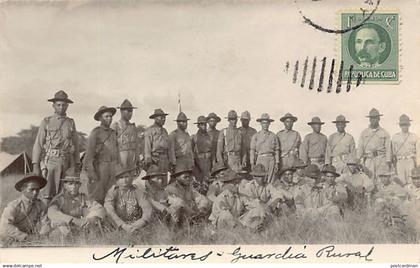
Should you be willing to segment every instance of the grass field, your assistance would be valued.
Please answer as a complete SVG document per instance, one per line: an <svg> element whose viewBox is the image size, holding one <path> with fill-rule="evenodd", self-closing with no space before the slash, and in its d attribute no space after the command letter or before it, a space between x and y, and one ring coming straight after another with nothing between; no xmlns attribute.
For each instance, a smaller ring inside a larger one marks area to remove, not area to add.
<svg viewBox="0 0 420 268"><path fill-rule="evenodd" d="M418 243L420 239L420 234L415 231L413 222L415 219L409 218L406 224L387 227L381 224L381 218L369 210L362 214L348 211L343 218L333 220L320 217L312 218L308 216L301 218L293 217L276 219L267 229L259 233L253 232L246 228L238 227L231 229L215 230L211 224L205 223L199 225L189 226L174 230L160 223L155 223L134 237L123 232L117 231L100 236L96 235L83 235L63 242L59 237L52 237L34 241L30 244L15 244L10 246L70 246L138 244L136 245L183 244L187 245L196 244L323 244L327 243L356 244ZM14 188L14 184L19 177L13 176L0 178L1 196L0 212L8 202L18 197L19 193Z"/></svg>

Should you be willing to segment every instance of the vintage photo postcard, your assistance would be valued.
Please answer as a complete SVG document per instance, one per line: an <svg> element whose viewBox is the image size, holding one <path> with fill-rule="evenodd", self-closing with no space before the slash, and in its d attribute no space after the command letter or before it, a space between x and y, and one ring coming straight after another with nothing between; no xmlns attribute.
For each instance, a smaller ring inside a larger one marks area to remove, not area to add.
<svg viewBox="0 0 420 268"><path fill-rule="evenodd" d="M2 0L0 5L0 261L4 267L38 267L54 263L129 264L170 263L341 263L386 264L390 267L418 267L420 259L420 3L416 0L117 0Z"/></svg>

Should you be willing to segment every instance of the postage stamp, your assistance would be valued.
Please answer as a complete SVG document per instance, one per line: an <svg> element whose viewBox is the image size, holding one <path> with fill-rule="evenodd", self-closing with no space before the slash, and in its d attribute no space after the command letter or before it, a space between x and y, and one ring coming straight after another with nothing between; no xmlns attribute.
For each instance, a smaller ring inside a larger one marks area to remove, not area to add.
<svg viewBox="0 0 420 268"><path fill-rule="evenodd" d="M340 24L341 28L348 28L354 25L362 25L356 29L340 35L340 44L341 58L345 63L343 76L346 80L351 75L351 80L356 80L360 73L366 83L397 83L400 81L399 44L399 12L386 12L376 11L364 24L359 24L365 19L367 13L359 12L340 12ZM350 66L353 66L351 73Z"/></svg>

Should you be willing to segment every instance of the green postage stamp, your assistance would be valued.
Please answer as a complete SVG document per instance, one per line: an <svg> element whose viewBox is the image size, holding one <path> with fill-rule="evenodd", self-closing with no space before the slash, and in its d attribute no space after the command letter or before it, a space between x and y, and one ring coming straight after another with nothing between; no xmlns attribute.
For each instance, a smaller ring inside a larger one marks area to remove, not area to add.
<svg viewBox="0 0 420 268"><path fill-rule="evenodd" d="M340 47L341 45L341 57L344 69L343 78L348 79L351 69L352 80L356 80L360 73L365 82L370 83L398 83L400 79L399 48L399 16L398 12L382 12L378 10L374 14L358 12L340 12L340 23L341 29L356 27L356 29L341 34ZM370 15L368 20L365 19Z"/></svg>

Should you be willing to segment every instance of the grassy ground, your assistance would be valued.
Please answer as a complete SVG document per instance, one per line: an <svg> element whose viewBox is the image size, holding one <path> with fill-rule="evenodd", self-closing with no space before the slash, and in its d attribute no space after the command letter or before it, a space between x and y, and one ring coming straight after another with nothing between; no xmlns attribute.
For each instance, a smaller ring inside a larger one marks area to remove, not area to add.
<svg viewBox="0 0 420 268"><path fill-rule="evenodd" d="M90 245L145 244L149 245L168 244L287 244L299 244L350 243L354 244L359 243L363 244L378 243L418 243L420 236L413 227L413 219L409 219L405 225L383 226L379 217L370 210L362 214L348 212L343 218L331 220L318 217L313 218L308 216L301 218L292 217L286 218L278 218L264 231L257 233L245 228L237 227L233 229L216 230L208 223L192 226L188 226L175 230L157 222L133 237L123 232L116 231L102 235L94 234L83 235L63 241L59 236L55 236L34 241L30 244L15 244L11 246L81 246ZM0 178L1 196L0 211L3 211L4 206L10 201L19 196L18 192L14 190L14 184L18 177L9 176L4 178Z"/></svg>

